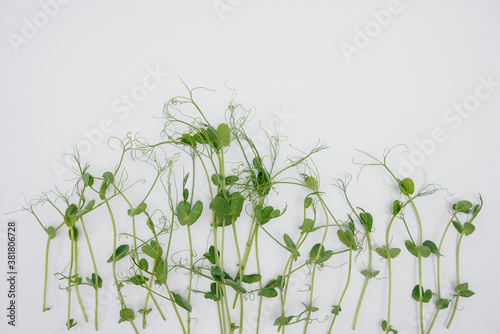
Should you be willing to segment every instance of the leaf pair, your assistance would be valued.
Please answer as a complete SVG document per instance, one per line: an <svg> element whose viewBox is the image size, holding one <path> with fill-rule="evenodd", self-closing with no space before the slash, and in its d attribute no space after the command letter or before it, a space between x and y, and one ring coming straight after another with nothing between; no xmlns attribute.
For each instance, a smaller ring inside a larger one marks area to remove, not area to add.
<svg viewBox="0 0 500 334"><path fill-rule="evenodd" d="M333 250L327 250L326 252L324 246L319 243L316 243L312 248L310 252L310 258L309 256L310 261L314 263L319 264L326 262L333 254Z"/></svg>
<svg viewBox="0 0 500 334"><path fill-rule="evenodd" d="M340 229L336 232L341 242L345 245L352 250L356 250L357 248L356 239L355 241L354 235L351 229L346 229L344 230Z"/></svg>
<svg viewBox="0 0 500 334"><path fill-rule="evenodd" d="M279 217L281 214L280 210L276 209L275 209L271 206L267 206L263 208L262 205L256 205L254 209L255 215L256 220L259 225L263 225L270 221L272 219Z"/></svg>
<svg viewBox="0 0 500 334"><path fill-rule="evenodd" d="M425 258L429 257L430 254L433 253L439 256L441 255L438 251L436 244L429 240L424 241L424 243L420 246L416 246L413 241L409 240L405 240L405 245L408 251L413 255L417 257L421 256Z"/></svg>
<svg viewBox="0 0 500 334"><path fill-rule="evenodd" d="M402 249L396 248L390 248L387 246L381 246L383 247L376 248L375 251L382 257L386 259L391 258L395 258L400 254L401 250Z"/></svg>
<svg viewBox="0 0 500 334"><path fill-rule="evenodd" d="M294 261L296 261L300 255L300 253L299 253L296 245L293 241L288 234L284 234L283 238L286 245L285 247L293 256Z"/></svg>
<svg viewBox="0 0 500 334"><path fill-rule="evenodd" d="M230 194L226 191L222 191L211 201L210 207L215 211L217 215L221 220L226 220L223 224L219 222L219 226L227 226L231 224L239 217L242 211L244 202L244 198L242 194L238 192L234 192Z"/></svg>
<svg viewBox="0 0 500 334"><path fill-rule="evenodd" d="M412 293L412 298L416 301L418 302L421 301L424 303L428 303L432 298L432 291L429 289L428 289L424 291L424 288L420 286L422 285L417 285L413 288ZM419 294L423 293L422 294L422 295Z"/></svg>
<svg viewBox="0 0 500 334"><path fill-rule="evenodd" d="M202 213L203 209L203 204L201 201L197 201L191 208L191 204L185 200L180 202L179 202L176 208L176 215L179 221L180 225L185 226L185 225L189 226L193 224L198 220Z"/></svg>
<svg viewBox="0 0 500 334"><path fill-rule="evenodd" d="M475 227L472 223L468 222L464 223L463 226L460 222L456 221L453 221L453 224L456 229L459 233L463 233L467 236L475 232Z"/></svg>

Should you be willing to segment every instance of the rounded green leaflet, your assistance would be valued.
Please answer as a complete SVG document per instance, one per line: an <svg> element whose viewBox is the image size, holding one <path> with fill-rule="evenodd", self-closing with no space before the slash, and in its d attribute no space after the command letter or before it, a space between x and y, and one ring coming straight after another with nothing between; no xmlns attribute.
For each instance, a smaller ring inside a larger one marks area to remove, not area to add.
<svg viewBox="0 0 500 334"><path fill-rule="evenodd" d="M84 186L86 186L91 187L94 183L94 177L90 174L86 172L85 174L84 172L83 178Z"/></svg>
<svg viewBox="0 0 500 334"><path fill-rule="evenodd" d="M454 221L452 222L454 226L459 233L462 233L464 229L463 225L459 222L458 221Z"/></svg>
<svg viewBox="0 0 500 334"><path fill-rule="evenodd" d="M46 231L50 239L54 239L56 236L57 231L56 230L53 226L50 226L46 228Z"/></svg>
<svg viewBox="0 0 500 334"><path fill-rule="evenodd" d="M306 197L304 201L304 208L306 208L306 209L310 207L312 205L313 201L314 200L310 197Z"/></svg>
<svg viewBox="0 0 500 334"><path fill-rule="evenodd" d="M180 224L183 226L188 225L192 225L198 220L202 213L203 209L203 205L201 201L197 201L192 208L190 203L185 201L181 201L177 206L176 210L176 214Z"/></svg>
<svg viewBox="0 0 500 334"><path fill-rule="evenodd" d="M398 214L401 210L402 209L401 202L399 200L395 200L393 203L392 208L392 214L394 215Z"/></svg>
<svg viewBox="0 0 500 334"><path fill-rule="evenodd" d="M135 313L132 309L128 308L124 308L122 309L121 309L119 314L120 316L119 323L127 321L131 321L135 319Z"/></svg>
<svg viewBox="0 0 500 334"><path fill-rule="evenodd" d="M457 212L464 213L468 214L472 212L472 209L473 205L470 201L464 200L462 201L460 201L453 205L453 210Z"/></svg>
<svg viewBox="0 0 500 334"><path fill-rule="evenodd" d="M140 269L141 269L145 271L147 271L149 267L148 261L144 258L141 258L139 261L138 265Z"/></svg>
<svg viewBox="0 0 500 334"><path fill-rule="evenodd" d="M399 182L399 188L400 190L403 194L408 196L414 193L414 184L413 180L409 178L405 178Z"/></svg>
<svg viewBox="0 0 500 334"><path fill-rule="evenodd" d="M309 176L305 176L304 180L307 186L311 189L316 191L317 189L318 191L318 182L315 177Z"/></svg>
<svg viewBox="0 0 500 334"><path fill-rule="evenodd" d="M144 212L147 208L147 204L143 202L136 207L136 208L132 210L133 209L127 209L129 210L127 212L130 217L135 216L140 214Z"/></svg>
<svg viewBox="0 0 500 334"><path fill-rule="evenodd" d="M219 138L220 142L222 146L229 146L231 138L230 130L227 124L223 123L221 123L217 128L217 134Z"/></svg>
<svg viewBox="0 0 500 334"><path fill-rule="evenodd" d="M79 240L78 239L79 234L78 230L76 226L71 226L68 231L68 233L70 240L75 241Z"/></svg>
<svg viewBox="0 0 500 334"><path fill-rule="evenodd" d="M371 232L372 230L373 222L373 218L371 214L367 212L363 212L359 214L360 221L363 226L365 227L367 232Z"/></svg>
<svg viewBox="0 0 500 334"><path fill-rule="evenodd" d="M465 228L463 230L465 235L467 236L475 232L475 227L472 223L466 222L463 227Z"/></svg>
<svg viewBox="0 0 500 334"><path fill-rule="evenodd" d="M172 295L175 303L179 306L186 310L186 311L190 312L192 311L192 307L178 294L173 292L171 292Z"/></svg>
<svg viewBox="0 0 500 334"><path fill-rule="evenodd" d="M102 174L104 175L102 176L104 180L110 183L113 183L114 181L114 174L111 172L108 171Z"/></svg>
<svg viewBox="0 0 500 334"><path fill-rule="evenodd" d="M316 243L312 248L310 252L310 256L309 258L311 262L315 262L321 255L324 251L324 246L319 243Z"/></svg>
<svg viewBox="0 0 500 334"><path fill-rule="evenodd" d="M107 263L110 263L115 262L123 258L128 254L129 250L129 245L125 244L123 244L116 248L115 252L113 253L107 261Z"/></svg>

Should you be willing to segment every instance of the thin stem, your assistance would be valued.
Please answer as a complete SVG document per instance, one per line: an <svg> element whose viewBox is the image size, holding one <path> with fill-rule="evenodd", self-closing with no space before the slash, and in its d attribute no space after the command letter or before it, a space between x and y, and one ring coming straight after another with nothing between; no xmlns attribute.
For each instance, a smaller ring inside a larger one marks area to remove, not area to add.
<svg viewBox="0 0 500 334"><path fill-rule="evenodd" d="M259 256L258 247L258 228L255 234L255 248L256 258L257 272L260 276L261 273L260 268ZM262 307L263 297L259 295L259 303L257 319L256 332L256 334L260 333L259 332ZM259 283L259 288L262 289L263 287L262 280L260 280Z"/></svg>
<svg viewBox="0 0 500 334"><path fill-rule="evenodd" d="M75 240L71 243L73 243L74 251L74 258L75 278L75 290L77 298L85 320L85 322L88 322L88 318L83 304L80 296L78 284L76 280L78 276L78 254L77 241Z"/></svg>
<svg viewBox="0 0 500 334"><path fill-rule="evenodd" d="M390 255L389 242L389 240L390 230L394 221L395 221L396 215L393 215L389 223L386 233L386 249L388 257L387 256L388 272L388 300L387 315L386 319L387 323L386 330L386 334L389 334L391 315L392 292L392 259Z"/></svg>
<svg viewBox="0 0 500 334"><path fill-rule="evenodd" d="M47 286L48 272L48 261L49 251L50 241L51 239L49 235L47 238L46 250L45 255L44 281L43 300L42 311L44 312L47 310L46 305Z"/></svg>
<svg viewBox="0 0 500 334"><path fill-rule="evenodd" d="M364 284L361 293L356 310L356 311L353 323L352 330L355 330L356 325L364 295L367 288L368 283L370 279L371 278L368 274L365 278ZM366 233L367 237L367 247L369 251L369 262L368 269L367 269L371 274L372 264L372 252L371 239L369 234L368 232Z"/></svg>
<svg viewBox="0 0 500 334"><path fill-rule="evenodd" d="M71 326L70 325L71 316L70 318L71 308L71 278L73 269L74 255L74 253L73 244L71 240L71 246L70 244L71 252L70 267L69 271L68 280L68 298L67 303L68 301L67 310L67 325L66 323L67 330L70 330ZM70 228L70 232L72 237L71 239L73 239L73 232L72 228Z"/></svg>
<svg viewBox="0 0 500 334"><path fill-rule="evenodd" d="M109 213L112 224L113 232L113 258L112 267L113 277L122 309L126 308L126 304L124 300L123 296L121 292L120 285L117 278L116 271L116 261L114 260L116 256L116 243L117 235L115 219L110 206L107 198L104 198L105 203ZM136 334L138 334L138 333L137 329L133 320L129 320Z"/></svg>
<svg viewBox="0 0 500 334"><path fill-rule="evenodd" d="M457 285L461 284L460 283L460 273L459 266L460 250L461 242L463 238L464 234L464 232L463 231L460 235L459 240L457 245L456 256L456 269ZM453 309L452 314L446 328L449 329L453 320L455 316L460 296L458 295L457 294L455 301Z"/></svg>
<svg viewBox="0 0 500 334"><path fill-rule="evenodd" d="M95 292L95 311L94 316L95 320L94 323L96 332L98 329L98 284L99 278L96 264L92 248L84 222L83 217L80 217L80 220L87 244L91 258L92 263L95 275L95 284L94 288Z"/></svg>
<svg viewBox="0 0 500 334"><path fill-rule="evenodd" d="M189 242L190 256L190 268L193 269L193 249L190 225L187 225L187 229ZM189 272L189 285L187 302L189 306L190 305L192 290L191 291L192 287L193 273L191 269ZM191 320L190 312L187 313L187 314L187 330L190 334Z"/></svg>
<svg viewBox="0 0 500 334"><path fill-rule="evenodd" d="M337 306L338 306L340 312L341 303L346 293L350 283L352 270L352 250L350 247L349 252L349 261L348 276L347 281ZM333 318L329 328L328 333L329 334L332 332L333 326L338 315L339 314L335 314Z"/></svg>

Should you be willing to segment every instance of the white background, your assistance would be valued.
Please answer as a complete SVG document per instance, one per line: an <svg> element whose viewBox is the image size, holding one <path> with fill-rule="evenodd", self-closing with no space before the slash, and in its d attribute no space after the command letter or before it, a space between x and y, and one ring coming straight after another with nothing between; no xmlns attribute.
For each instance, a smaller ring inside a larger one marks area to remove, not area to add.
<svg viewBox="0 0 500 334"><path fill-rule="evenodd" d="M184 92L179 76L190 86L204 86L217 91L202 97L207 115L219 121L230 95L224 84L239 91L238 102L255 107L257 119L268 129L275 118L276 125L294 146L308 150L319 140L331 147L315 160L322 172L323 187L334 194L333 179L347 172L357 174L357 168L350 163L356 148L380 155L384 148L403 143L410 147L410 154L402 155L407 161L412 157L416 169L409 174L418 182L437 182L456 195L449 200L469 199L476 201L478 191L485 197L485 207L477 221L477 231L464 241L463 280L469 281L476 295L464 301L451 330L443 329L444 318L436 324L434 333L496 332L500 329L498 322L500 290L497 283L500 272L497 260L499 227L495 210L498 199L499 130L500 82L499 1L401 1L392 6L386 1L168 1L71 1L49 6L50 16L44 13L43 5L54 1L4 1L0 1L1 137L1 213L16 211L24 205L23 194L31 198L61 182L53 166L64 163L63 155L87 140L85 133L94 133L104 119L111 124L103 136L122 136L130 130L155 137L161 128L161 121L152 119L170 97ZM64 331L64 300L48 314L41 313L41 300L44 235L31 216L17 212L2 217L2 226L11 218L19 224L19 301L18 328L8 327L2 310L0 326L2 333L56 333ZM365 299L367 318L359 327L359 333L375 333L384 316L385 298L383 281L378 281ZM153 88L126 112L121 98L136 91L151 70L162 72ZM439 214L429 214L429 228L429 237L436 240L442 231L447 208L443 193L429 206L439 208ZM376 189L359 193L364 206L371 208L370 198L385 198L389 204L393 194L380 173L368 173L361 180L369 183L369 176L382 178L383 195ZM399 319L399 333L418 333L412 316L403 308L393 316ZM108 148L97 135L94 144L87 145L88 159L101 160ZM446 111L465 102L480 101L464 117ZM337 329L348 334L353 309L338 319ZM358 297L361 279L357 278L346 298L354 305ZM107 312L109 320L103 320L103 333L110 333L116 321L115 313ZM381 26L374 17L389 6L393 11ZM0 302L4 310L6 285L2 273ZM6 227L2 227L2 258L4 263ZM404 171L397 156L392 162L396 170ZM489 95L480 100L473 98L478 90ZM486 79L495 82L489 91L482 84ZM397 274L406 275L412 286L412 275L395 268ZM80 329L81 333L93 332L89 324ZM357 52L346 56L347 44ZM163 328L156 317L152 328ZM377 221L385 227L386 216L381 216ZM438 132L440 138L431 142L432 134ZM204 333L208 328L197 328L195 333ZM272 333L275 329L267 328L263 333ZM370 36L361 37L366 28ZM397 292L407 294L407 288ZM131 330L123 324L120 329Z"/></svg>

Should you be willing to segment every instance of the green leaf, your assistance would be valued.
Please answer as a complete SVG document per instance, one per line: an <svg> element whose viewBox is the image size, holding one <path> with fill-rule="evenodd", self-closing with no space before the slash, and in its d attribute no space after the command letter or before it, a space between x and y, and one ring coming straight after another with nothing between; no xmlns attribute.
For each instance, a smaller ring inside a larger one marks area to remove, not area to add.
<svg viewBox="0 0 500 334"><path fill-rule="evenodd" d="M396 248L392 248L389 250L389 254L391 258L395 258L400 254L401 250L402 249Z"/></svg>
<svg viewBox="0 0 500 334"><path fill-rule="evenodd" d="M303 223L302 225L299 225L299 229L303 231L305 233L309 233L314 231L318 229L319 228L314 228L314 226L315 222L312 219L306 218Z"/></svg>
<svg viewBox="0 0 500 334"><path fill-rule="evenodd" d="M416 246L415 249L422 257L427 258L431 253L431 249L429 247L425 246L421 245L423 246Z"/></svg>
<svg viewBox="0 0 500 334"><path fill-rule="evenodd" d="M438 299L436 302L436 306L438 310L442 310L448 308L449 304L449 300L445 299Z"/></svg>
<svg viewBox="0 0 500 334"><path fill-rule="evenodd" d="M454 221L452 222L454 226L459 233L462 233L464 229L464 228L461 223L457 221Z"/></svg>
<svg viewBox="0 0 500 334"><path fill-rule="evenodd" d="M361 271L361 274L366 277L370 279L376 277L379 273L378 269L377 271L362 270L364 271Z"/></svg>
<svg viewBox="0 0 500 334"><path fill-rule="evenodd" d="M432 299L432 295L433 295L431 290L429 289L427 289L424 293L422 301L424 302L422 303L427 303Z"/></svg>
<svg viewBox="0 0 500 334"><path fill-rule="evenodd" d="M196 148L197 145L196 140L194 137L187 133L184 133L179 139L180 142L191 147Z"/></svg>
<svg viewBox="0 0 500 334"><path fill-rule="evenodd" d="M101 185L99 192L99 198L103 200L105 200L106 196L105 195L107 190L109 186L109 184L108 182L104 180Z"/></svg>
<svg viewBox="0 0 500 334"><path fill-rule="evenodd" d="M312 204L313 200L311 197L306 197L304 201L304 207L305 209L309 208Z"/></svg>
<svg viewBox="0 0 500 334"><path fill-rule="evenodd" d="M226 176L225 179L225 184L226 186L230 186L237 182L239 179L239 177L235 175L229 175L231 176Z"/></svg>
<svg viewBox="0 0 500 334"><path fill-rule="evenodd" d="M271 206L267 206L263 208L262 207L261 205L256 205L254 211L255 211L255 215L257 222L261 225L263 225L270 221L271 219L275 218L280 215L279 214L279 210L274 210L275 209ZM278 215L276 217L276 215L275 211L278 211Z"/></svg>
<svg viewBox="0 0 500 334"><path fill-rule="evenodd" d="M76 226L72 226L68 229L68 233L70 240L75 241L77 241L78 240L79 232Z"/></svg>
<svg viewBox="0 0 500 334"><path fill-rule="evenodd" d="M92 278L86 277L86 280L89 285L94 287L94 289L102 288L102 278L99 276L97 276L97 280L96 281L96 276L94 272L91 277Z"/></svg>
<svg viewBox="0 0 500 334"><path fill-rule="evenodd" d="M208 253L203 254L203 258L204 256L211 264L215 264L216 263L215 252L214 245L210 246L209 251ZM220 257L220 253L221 252L217 251L219 257Z"/></svg>
<svg viewBox="0 0 500 334"><path fill-rule="evenodd" d="M114 174L108 171L109 172L105 172L102 177L103 177L103 179L109 183L113 183L114 181Z"/></svg>
<svg viewBox="0 0 500 334"><path fill-rule="evenodd" d="M420 300L420 285L416 285L413 289L412 292L412 297L415 301L419 302ZM423 287L422 289L422 295L423 293Z"/></svg>
<svg viewBox="0 0 500 334"><path fill-rule="evenodd" d="M471 234L475 231L475 226L471 223L468 222L464 223L464 234L467 236Z"/></svg>
<svg viewBox="0 0 500 334"><path fill-rule="evenodd" d="M145 245L141 247L142 252L146 255L153 258L154 259L158 259L162 257L163 251L162 247L154 240L152 240L149 245L145 244Z"/></svg>
<svg viewBox="0 0 500 334"><path fill-rule="evenodd" d="M69 205L65 212L64 219L68 226L73 226L77 219L77 214L78 210L75 204L70 204L72 205Z"/></svg>
<svg viewBox="0 0 500 334"><path fill-rule="evenodd" d="M333 251L331 250L326 250L328 251L324 251L321 255L316 261L317 264L320 264L325 262L333 255Z"/></svg>
<svg viewBox="0 0 500 334"><path fill-rule="evenodd" d="M138 266L141 270L147 271L149 267L149 263L148 262L145 258L141 258L139 261Z"/></svg>
<svg viewBox="0 0 500 334"><path fill-rule="evenodd" d="M120 310L120 316L119 323L127 321L131 321L135 319L135 313L132 309L126 308L124 308Z"/></svg>
<svg viewBox="0 0 500 334"><path fill-rule="evenodd" d="M387 259L389 256L388 251L386 246L382 246L384 247L379 247L374 250L383 258Z"/></svg>
<svg viewBox="0 0 500 334"><path fill-rule="evenodd" d="M107 261L107 263L110 263L115 262L121 259L127 255L129 251L129 245L125 244L119 246Z"/></svg>
<svg viewBox="0 0 500 334"><path fill-rule="evenodd" d="M324 251L324 246L319 243L316 243L312 248L310 252L310 256L309 258L311 262L315 262ZM295 247L295 244L292 245Z"/></svg>
<svg viewBox="0 0 500 334"><path fill-rule="evenodd" d="M242 279L242 282L249 284L252 284L260 281L261 279L261 275L257 274L251 274L247 275L244 275Z"/></svg>
<svg viewBox="0 0 500 334"><path fill-rule="evenodd" d="M217 134L219 138L220 142L222 146L229 146L231 137L230 134L230 130L227 124L223 123L221 123L217 128Z"/></svg>
<svg viewBox="0 0 500 334"><path fill-rule="evenodd" d="M408 196L414 193L414 184L413 180L409 178L406 178L399 182L399 188L402 193L403 194Z"/></svg>
<svg viewBox="0 0 500 334"><path fill-rule="evenodd" d="M91 187L94 183L94 177L90 174L86 172L85 174L84 172L83 178L84 186L86 186Z"/></svg>
<svg viewBox="0 0 500 334"><path fill-rule="evenodd" d="M353 250L356 250L357 248L353 233L350 229L346 229L346 230L339 229L338 231L337 229L337 234L341 242L349 248Z"/></svg>
<svg viewBox="0 0 500 334"><path fill-rule="evenodd" d="M189 312L193 311L192 310L192 307L178 294L173 292L171 292L172 295L176 304Z"/></svg>
<svg viewBox="0 0 500 334"><path fill-rule="evenodd" d="M441 254L439 252L438 248L435 243L430 240L427 240L423 242L423 246L425 246L429 248L431 252L431 253L435 254L439 256L441 256Z"/></svg>
<svg viewBox="0 0 500 334"><path fill-rule="evenodd" d="M50 226L46 228L46 231L50 239L55 239L57 231L56 230L53 226Z"/></svg>
<svg viewBox="0 0 500 334"><path fill-rule="evenodd" d="M229 203L220 192L211 202L210 207L215 211L218 216L222 219L229 220L226 222L226 226L236 220L241 214L244 202L244 197L238 192L233 192L229 198Z"/></svg>
<svg viewBox="0 0 500 334"><path fill-rule="evenodd" d="M201 201L197 201L191 209L191 204L185 201L182 201L177 205L176 212L179 222L183 226L187 225L189 226L193 224L198 220L202 213L203 209L203 205Z"/></svg>
<svg viewBox="0 0 500 334"><path fill-rule="evenodd" d="M293 254L293 255L295 261L300 255L295 244L288 234L284 234L283 238L286 245L286 247L285 248Z"/></svg>
<svg viewBox="0 0 500 334"><path fill-rule="evenodd" d="M279 317L275 319L273 326L283 326L288 325L293 318L295 316L279 316Z"/></svg>
<svg viewBox="0 0 500 334"><path fill-rule="evenodd" d="M134 275L128 279L128 282L132 283L132 284L140 286L141 285L145 284L149 279L145 277L143 277L139 275Z"/></svg>
<svg viewBox="0 0 500 334"><path fill-rule="evenodd" d="M341 311L341 307L339 306L333 306L331 312L333 314L338 315Z"/></svg>
<svg viewBox="0 0 500 334"><path fill-rule="evenodd" d="M93 199L90 201L89 201L83 209L83 210L80 211L78 215L80 217L92 210L93 206L94 208L95 200Z"/></svg>
<svg viewBox="0 0 500 334"><path fill-rule="evenodd" d="M466 298L473 296L475 294L473 291L469 290L469 285L467 282L458 285L455 287L455 291L459 297L460 296Z"/></svg>
<svg viewBox="0 0 500 334"><path fill-rule="evenodd" d="M212 183L216 186L222 186L222 182L223 176L220 174L213 174L211 177L211 179Z"/></svg>
<svg viewBox="0 0 500 334"><path fill-rule="evenodd" d="M139 314L143 314L148 315L150 312L151 314L152 308L146 310L144 309L140 309L137 311Z"/></svg>
<svg viewBox="0 0 500 334"><path fill-rule="evenodd" d="M78 323L79 322L75 322L74 319L70 319L69 322L69 326L67 321L66 323L66 327L67 327L71 328L76 326Z"/></svg>
<svg viewBox="0 0 500 334"><path fill-rule="evenodd" d="M206 299L210 299L216 301L220 300L220 297L217 292L217 283L213 282L215 283L211 283L210 287L210 291L205 293L204 296ZM222 293L222 291L218 292L221 293Z"/></svg>
<svg viewBox="0 0 500 334"><path fill-rule="evenodd" d="M462 201L460 201L453 205L453 210L457 212L464 213L468 214L471 213L473 205L470 201L464 200Z"/></svg>
<svg viewBox="0 0 500 334"><path fill-rule="evenodd" d="M417 257L418 257L418 252L417 252L415 244L410 240L406 240L405 243L405 245L408 251L413 255Z"/></svg>
<svg viewBox="0 0 500 334"><path fill-rule="evenodd" d="M145 212L146 208L147 208L147 204L143 202L141 202L134 210L128 209L128 211L127 212L130 217L135 216L140 214L144 212Z"/></svg>
<svg viewBox="0 0 500 334"><path fill-rule="evenodd" d="M318 191L318 183L316 179L314 177L310 176L305 176L304 180L306 185L311 189L316 191L317 189Z"/></svg>
<svg viewBox="0 0 500 334"><path fill-rule="evenodd" d="M401 212L402 207L401 206L401 202L397 200L395 200L393 204L392 202L392 213L393 215L397 215L400 211Z"/></svg>
<svg viewBox="0 0 500 334"><path fill-rule="evenodd" d="M391 327L393 326L389 326L389 328L387 328L388 326L387 322L385 319L383 322L382 320L381 326L383 331L387 331L388 329L388 331L394 333L392 334L396 334L399 332Z"/></svg>
<svg viewBox="0 0 500 334"><path fill-rule="evenodd" d="M360 218L360 222L365 228L367 232L371 232L372 231L373 219L372 215L370 213L364 212L362 213L360 213L359 218Z"/></svg>
<svg viewBox="0 0 500 334"><path fill-rule="evenodd" d="M277 291L273 288L264 288L257 294L260 296L268 298L273 298L278 296L278 295Z"/></svg>

